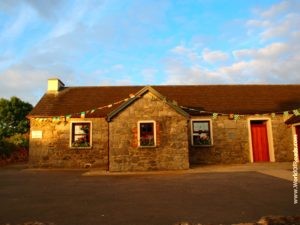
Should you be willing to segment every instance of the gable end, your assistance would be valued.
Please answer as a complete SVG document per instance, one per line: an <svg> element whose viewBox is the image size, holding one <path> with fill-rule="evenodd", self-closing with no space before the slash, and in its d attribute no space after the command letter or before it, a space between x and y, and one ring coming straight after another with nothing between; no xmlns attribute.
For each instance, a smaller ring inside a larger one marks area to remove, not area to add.
<svg viewBox="0 0 300 225"><path fill-rule="evenodd" d="M115 118L115 116L126 108L128 107L142 96L148 92L152 93L154 95L159 99L162 101L163 101L177 112L187 118L189 118L190 115L178 106L177 107L176 102L171 102L164 96L150 86L146 86L139 91L130 99L111 112L107 115L107 121L111 121L114 116Z"/></svg>

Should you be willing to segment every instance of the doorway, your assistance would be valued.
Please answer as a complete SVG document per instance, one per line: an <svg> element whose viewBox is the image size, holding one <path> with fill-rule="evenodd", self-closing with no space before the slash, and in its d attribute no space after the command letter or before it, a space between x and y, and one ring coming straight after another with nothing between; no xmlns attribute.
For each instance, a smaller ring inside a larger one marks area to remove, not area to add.
<svg viewBox="0 0 300 225"><path fill-rule="evenodd" d="M267 125L267 121L257 120L252 120L251 122L250 120L251 138L252 150L253 158L253 162L269 162L270 160L269 147L268 132Z"/></svg>

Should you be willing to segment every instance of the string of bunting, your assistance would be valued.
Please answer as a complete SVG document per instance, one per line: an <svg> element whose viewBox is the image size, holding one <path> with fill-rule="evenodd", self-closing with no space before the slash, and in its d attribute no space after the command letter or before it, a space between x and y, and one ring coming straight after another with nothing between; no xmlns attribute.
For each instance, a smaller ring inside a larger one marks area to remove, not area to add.
<svg viewBox="0 0 300 225"><path fill-rule="evenodd" d="M82 117L86 117L84 116L89 113L92 114L96 112L98 110L102 110L104 109L114 107L112 106L117 105L127 101L132 98L137 97L133 94L130 94L129 97L109 104L104 106L97 107L92 109L80 112L73 113L65 115L57 116L52 117L52 121L59 121L62 117L67 120L74 116L79 115ZM193 111L205 114L209 114L211 115L213 120L215 120L220 116L229 116L235 121L239 120L240 118L245 116L246 115L235 113L229 113L213 112L201 110L183 106L179 107L185 110L192 111ZM276 112L261 114L255 114L258 115L269 115L273 118L275 118L276 114L283 114L284 117L288 117L290 112L296 116L300 116L300 111L299 109L295 109L290 111ZM35 118L35 120L40 121L46 121L50 119L48 118Z"/></svg>
<svg viewBox="0 0 300 225"><path fill-rule="evenodd" d="M56 121L60 121L62 117L63 118L67 120L68 120L72 117L79 115L82 117L85 117L86 114L92 114L99 110L102 110L107 108L111 108L115 105L122 104L120 103L126 102L130 99L136 97L134 94L130 94L129 97L130 98L127 98L111 103L107 105L102 106L91 109L85 111L72 113L66 115L56 116L52 117L52 121L54 122ZM35 120L40 121L46 121L50 119L48 118L35 118Z"/></svg>
<svg viewBox="0 0 300 225"><path fill-rule="evenodd" d="M209 114L211 115L213 120L215 120L219 117L217 116L229 116L235 121L239 120L242 116L243 117L247 115L241 114L227 113L213 112L196 109L188 107L182 106L179 107L186 110L187 110L196 112L205 114ZM294 109L294 110L278 112L267 113L261 114L255 114L258 115L262 115L264 116L269 115L272 117L270 118L275 118L276 114L283 114L284 117L288 117L290 115L290 111L293 115L298 116L300 116L300 110L298 109Z"/></svg>

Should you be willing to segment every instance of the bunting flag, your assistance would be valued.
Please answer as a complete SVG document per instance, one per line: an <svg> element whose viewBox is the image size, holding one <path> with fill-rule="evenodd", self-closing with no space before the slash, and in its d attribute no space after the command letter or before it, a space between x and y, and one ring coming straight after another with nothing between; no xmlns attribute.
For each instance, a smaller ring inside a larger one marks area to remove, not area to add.
<svg viewBox="0 0 300 225"><path fill-rule="evenodd" d="M71 114L65 116L66 120L69 120L71 118Z"/></svg>
<svg viewBox="0 0 300 225"><path fill-rule="evenodd" d="M98 110L102 110L107 108L111 108L115 105L118 105L125 102L130 101L128 100L140 96L135 96L134 94L130 94L129 97L112 103L107 105L95 108L80 112L68 114L67 115L55 116L51 118L34 118L36 121L40 122L47 121L50 119L50 121L54 122L58 122L63 118L68 121L71 118L80 116L81 118L85 118L86 114L92 114L96 112ZM218 116L231 116L234 121L241 119L239 118L246 115L239 114L215 112L211 112L203 110L196 109L184 106L179 107L185 110L197 112L206 114L210 114L212 115L212 119L214 120L218 119ZM293 110L281 112L274 112L266 114L254 114L257 116L271 116L271 118L275 118L277 113L278 114L283 114L284 118L289 116L289 112L291 112L296 116L300 116L300 111L299 109L295 109Z"/></svg>
<svg viewBox="0 0 300 225"><path fill-rule="evenodd" d="M52 122L59 122L60 121L60 117L58 116L54 117L52 117Z"/></svg>
<svg viewBox="0 0 300 225"><path fill-rule="evenodd" d="M217 119L218 115L218 113L213 113L212 115L212 119L215 120Z"/></svg>
<svg viewBox="0 0 300 225"><path fill-rule="evenodd" d="M293 112L295 116L299 116L300 114L299 110L295 109L297 110L293 110Z"/></svg>
<svg viewBox="0 0 300 225"><path fill-rule="evenodd" d="M130 93L129 98L127 98L111 103L107 105L95 108L80 112L73 113L61 116L52 117L52 122L55 122L60 121L60 117L64 117L66 119L64 120L68 120L72 117L79 116L82 118L83 118L88 114L92 114L96 112L98 110L102 110L106 108L111 108L115 105L118 105L124 102L127 102L128 100L137 97L133 94L131 94ZM36 118L37 121L44 121L49 120L46 118Z"/></svg>
<svg viewBox="0 0 300 225"><path fill-rule="evenodd" d="M234 121L237 122L237 121L240 117L240 115L238 114L234 114Z"/></svg>

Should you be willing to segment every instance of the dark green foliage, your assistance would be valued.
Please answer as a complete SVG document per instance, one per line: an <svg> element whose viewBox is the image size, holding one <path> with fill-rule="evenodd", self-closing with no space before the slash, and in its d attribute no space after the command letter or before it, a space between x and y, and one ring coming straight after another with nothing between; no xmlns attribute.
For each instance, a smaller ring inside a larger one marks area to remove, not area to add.
<svg viewBox="0 0 300 225"><path fill-rule="evenodd" d="M4 138L0 140L0 166L13 163L22 162L26 162L28 159L28 153L29 139L28 134L16 134L8 138Z"/></svg>
<svg viewBox="0 0 300 225"><path fill-rule="evenodd" d="M4 159L9 159L16 158L20 159L25 157L20 157L20 155L28 155L28 144L29 144L28 140L29 122L26 118L26 115L33 109L32 105L23 101L16 97L13 97L9 100L1 98L0 101L0 161Z"/></svg>
<svg viewBox="0 0 300 225"><path fill-rule="evenodd" d="M27 134L16 134L8 138L4 138L0 140L0 155L9 156L12 152L21 150L28 149L29 145L29 139Z"/></svg>
<svg viewBox="0 0 300 225"><path fill-rule="evenodd" d="M4 139L0 140L0 158L7 157L9 157L12 153L12 152L16 151L17 147L12 143L11 143Z"/></svg>
<svg viewBox="0 0 300 225"><path fill-rule="evenodd" d="M26 120L26 116L32 109L33 108L31 104L23 101L16 97L11 97L11 99L9 100L1 98L0 101L0 139L12 136L17 133L21 133L22 134L28 132L29 128L29 123L27 119Z"/></svg>

